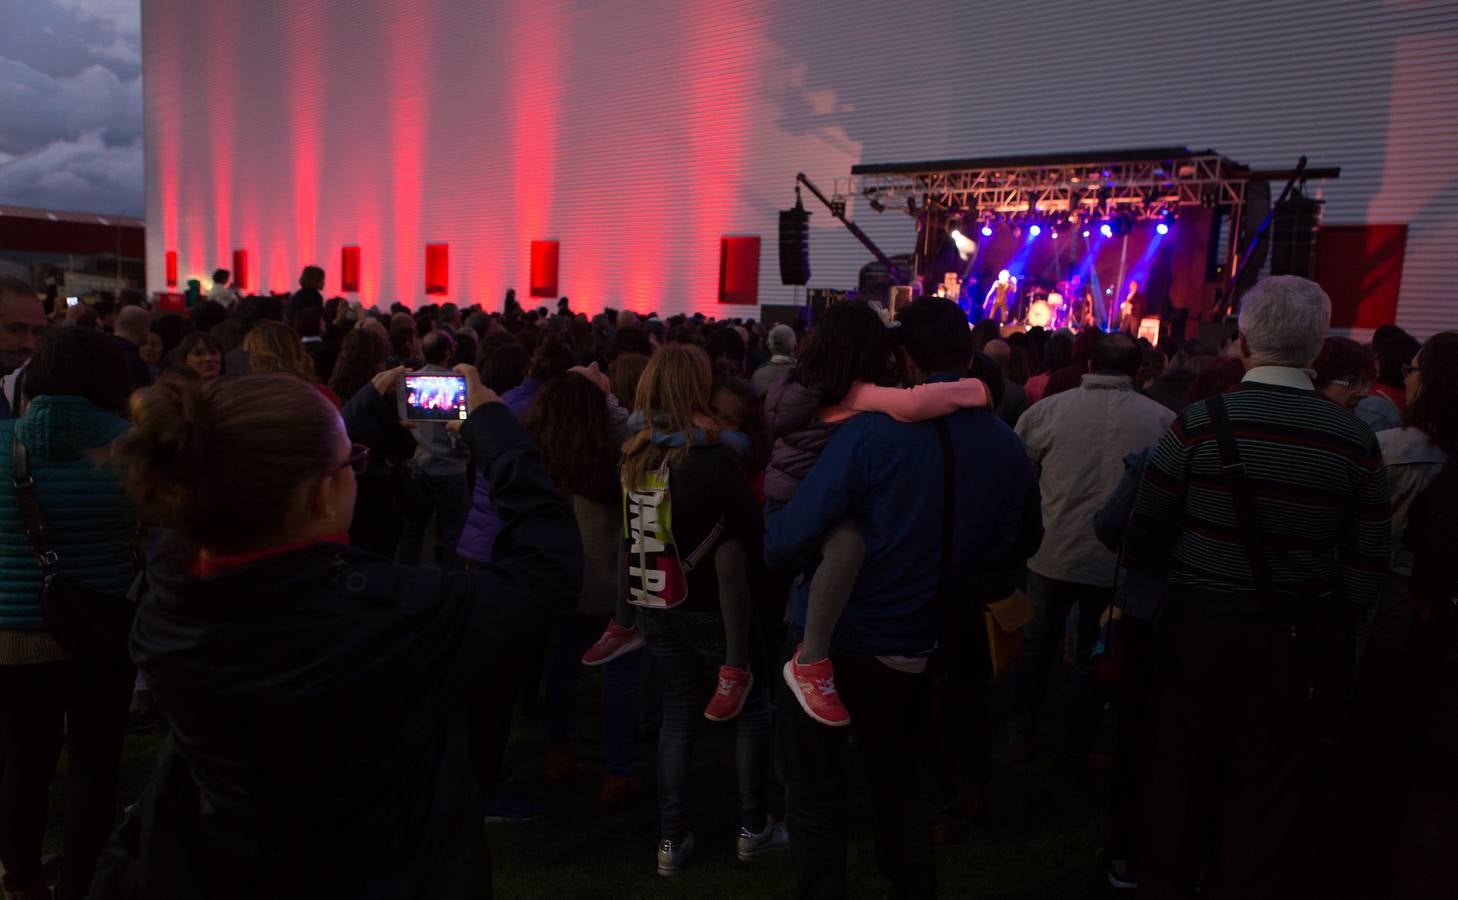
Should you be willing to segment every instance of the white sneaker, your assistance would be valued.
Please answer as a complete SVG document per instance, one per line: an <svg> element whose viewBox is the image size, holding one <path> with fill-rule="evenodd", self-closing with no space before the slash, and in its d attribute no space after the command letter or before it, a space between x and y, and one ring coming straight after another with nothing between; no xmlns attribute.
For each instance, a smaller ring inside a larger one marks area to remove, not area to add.
<svg viewBox="0 0 1458 900"><path fill-rule="evenodd" d="M765 853L787 848L789 844L789 835L784 823L770 816L763 831L756 834L745 828L740 828L737 844L737 855L740 861L748 862Z"/></svg>
<svg viewBox="0 0 1458 900"><path fill-rule="evenodd" d="M657 866L659 875L671 877L679 874L687 860L694 850L695 844L693 834L689 833L681 841L662 840L659 845L657 853Z"/></svg>

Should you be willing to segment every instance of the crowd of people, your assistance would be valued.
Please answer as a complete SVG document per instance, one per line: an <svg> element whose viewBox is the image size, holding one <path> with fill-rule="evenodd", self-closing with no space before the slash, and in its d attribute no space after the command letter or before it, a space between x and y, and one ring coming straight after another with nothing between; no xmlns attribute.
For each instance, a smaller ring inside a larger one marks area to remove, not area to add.
<svg viewBox="0 0 1458 900"><path fill-rule="evenodd" d="M1389 325L1365 344L1329 335L1330 301L1314 282L1274 276L1246 293L1225 345L977 325L950 301L922 297L892 317L864 301L833 304L811 328L702 317L522 308L510 292L500 312L443 304L383 311L323 295L324 271L310 266L293 296L239 296L222 270L183 314L155 314L140 294L57 308L20 280L0 280L0 845L6 898L486 897L492 880L483 821L533 817L541 808L506 780L514 708L544 684L547 782L580 775L573 739L583 669L601 669L602 808L646 802L634 748L644 721L656 727L657 872L674 877L720 832L742 862L788 852L798 897L846 897L851 792L866 791L877 867L898 899L937 896L936 851L989 817L990 745L1005 740L1014 766L1047 756L1070 779L1108 779L1107 825L1089 876L1148 897L1453 896L1458 800L1458 570L1448 545L1458 521L1458 331L1419 340ZM694 737L702 720L733 723L736 821L690 821ZM169 734L149 783L117 824L118 771L130 705L145 699ZM401 421L404 373L465 380L463 420ZM1020 646L1006 675L1007 735L992 734L993 655L1017 635L988 626L988 605L1024 609ZM67 757L60 865L42 866L48 791L63 748ZM1053 671L1062 659L1072 667L1051 741L1040 735Z"/></svg>

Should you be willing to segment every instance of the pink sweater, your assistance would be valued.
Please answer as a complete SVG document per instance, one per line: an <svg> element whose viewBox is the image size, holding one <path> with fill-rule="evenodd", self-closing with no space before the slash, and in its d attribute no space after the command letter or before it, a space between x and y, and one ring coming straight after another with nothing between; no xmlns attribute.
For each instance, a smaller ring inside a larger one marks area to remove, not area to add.
<svg viewBox="0 0 1458 900"><path fill-rule="evenodd" d="M863 382L856 383L839 405L822 409L819 419L827 423L840 423L861 412L879 412L887 414L902 422L916 422L937 418L964 408L977 408L990 406L988 389L979 379L966 378L952 382L932 382L908 388L886 388Z"/></svg>

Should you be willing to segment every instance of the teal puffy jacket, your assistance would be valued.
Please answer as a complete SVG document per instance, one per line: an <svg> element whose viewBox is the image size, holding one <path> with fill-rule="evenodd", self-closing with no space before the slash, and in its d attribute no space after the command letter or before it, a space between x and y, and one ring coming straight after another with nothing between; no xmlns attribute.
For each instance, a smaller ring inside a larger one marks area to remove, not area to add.
<svg viewBox="0 0 1458 900"><path fill-rule="evenodd" d="M22 418L0 421L0 629L43 630L40 606L42 578L31 543L26 538L13 483L12 440L17 433L27 450L32 476L59 558L61 572L102 591L125 593L133 580L136 513L121 484L116 468L99 462L95 451L107 446L130 427L122 417L99 410L83 398L74 396L44 396L33 399Z"/></svg>

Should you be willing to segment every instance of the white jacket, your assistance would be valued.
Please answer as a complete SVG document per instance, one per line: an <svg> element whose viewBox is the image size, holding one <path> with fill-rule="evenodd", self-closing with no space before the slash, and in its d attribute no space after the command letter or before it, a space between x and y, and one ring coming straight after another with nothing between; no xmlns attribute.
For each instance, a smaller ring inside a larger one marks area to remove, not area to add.
<svg viewBox="0 0 1458 900"><path fill-rule="evenodd" d="M1027 563L1030 570L1049 578L1106 587L1113 586L1117 557L1099 542L1093 531L1093 517L1118 485L1124 473L1124 456L1142 452L1157 441L1176 417L1173 411L1133 390L1131 379L1121 375L1083 375L1081 387L1044 398L1030 406L1019 418L1015 431L1023 442L1040 482L1045 535L1039 550Z"/></svg>

